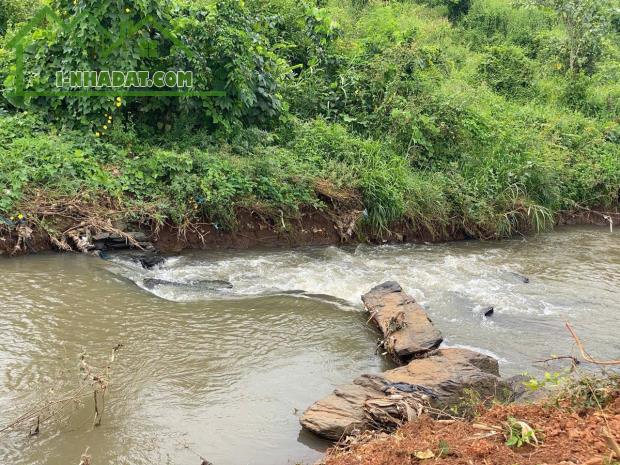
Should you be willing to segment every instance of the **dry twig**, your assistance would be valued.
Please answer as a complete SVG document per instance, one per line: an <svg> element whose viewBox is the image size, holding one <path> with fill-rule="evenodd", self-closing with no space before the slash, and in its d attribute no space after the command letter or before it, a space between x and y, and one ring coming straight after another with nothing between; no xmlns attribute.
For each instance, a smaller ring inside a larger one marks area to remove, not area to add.
<svg viewBox="0 0 620 465"><path fill-rule="evenodd" d="M602 428L601 434L605 441L608 447L612 450L616 457L616 458L620 459L620 447L613 436L608 429L604 427L605 428Z"/></svg>
<svg viewBox="0 0 620 465"><path fill-rule="evenodd" d="M584 347L581 341L569 323L567 322L565 325L567 329L571 334L579 350L582 357L587 361L594 364L601 365L620 365L620 360L610 360L604 361L595 359L585 351Z"/></svg>
<svg viewBox="0 0 620 465"><path fill-rule="evenodd" d="M111 355L103 369L97 369L86 362L86 356L82 355L80 359L80 369L84 374L79 386L70 390L60 397L50 397L57 396L57 388L50 389L50 396L41 401L36 403L8 424L0 428L0 434L28 425L36 424L35 431L38 433L42 424L51 419L57 417L69 406L92 395L95 401L94 410L95 415L94 426L101 424L105 403L105 394L110 383L112 363L115 361L116 353L121 346L120 344L113 348Z"/></svg>

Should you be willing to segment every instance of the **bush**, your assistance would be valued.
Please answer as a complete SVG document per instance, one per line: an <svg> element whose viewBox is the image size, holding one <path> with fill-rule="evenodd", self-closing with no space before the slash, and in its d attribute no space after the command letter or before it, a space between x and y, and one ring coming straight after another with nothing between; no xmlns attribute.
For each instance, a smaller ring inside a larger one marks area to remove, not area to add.
<svg viewBox="0 0 620 465"><path fill-rule="evenodd" d="M533 79L534 78L533 67L529 59L526 57L521 49L515 46L505 45L501 46L492 46L487 49L483 59L479 66L479 71L482 77L493 90L507 97L522 97L527 95Z"/></svg>
<svg viewBox="0 0 620 465"><path fill-rule="evenodd" d="M108 114L123 117L131 114L135 120L156 122L158 131L170 129L176 120L183 117L195 127L221 128L226 135L242 124L264 125L278 119L285 109L279 94L279 88L285 69L261 30L265 18L254 17L244 3L234 0L222 0L205 11L192 9L172 12L165 0L150 2L135 2L131 8L120 8L114 3L104 3L102 9L96 0L83 0L67 7L59 0L51 6L67 20L88 11L87 19L77 30L66 33L43 25L30 33L25 62L25 86L27 90L50 92L57 71L102 69L141 70L183 69L194 73L194 91L225 91L225 97L183 98L170 99L165 97L131 98L124 101L108 97L65 97L61 99L50 97L29 97L24 100L14 99L13 103L48 115L68 127L89 127L104 134ZM163 28L172 31L184 41L194 54L190 56L149 26L128 38L121 47L104 56L99 52L109 46L108 37L99 30L100 23L115 37L120 37L123 21L136 21L149 16L157 18ZM145 43L156 46L161 56L146 56L142 53ZM15 84L14 70L5 71L7 91L13 89Z"/></svg>
<svg viewBox="0 0 620 465"><path fill-rule="evenodd" d="M27 20L29 17L41 7L41 2L38 0L0 0L0 36L4 35L10 26L15 25Z"/></svg>
<svg viewBox="0 0 620 465"><path fill-rule="evenodd" d="M529 49L535 43L537 35L551 28L555 22L553 16L547 12L535 9L514 7L512 3L502 0L472 0L471 8L460 24L468 31L467 36L478 48L488 44L498 44L505 41Z"/></svg>
<svg viewBox="0 0 620 465"><path fill-rule="evenodd" d="M431 6L438 6L447 8L448 17L452 22L456 22L462 17L467 14L471 6L472 0L427 0L427 4Z"/></svg>

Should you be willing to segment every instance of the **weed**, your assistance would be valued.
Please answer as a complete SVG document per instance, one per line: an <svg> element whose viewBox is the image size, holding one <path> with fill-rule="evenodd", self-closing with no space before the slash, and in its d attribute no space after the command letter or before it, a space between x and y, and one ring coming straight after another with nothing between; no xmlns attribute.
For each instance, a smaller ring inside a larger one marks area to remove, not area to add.
<svg viewBox="0 0 620 465"><path fill-rule="evenodd" d="M535 430L529 425L523 421L519 421L513 417L508 417L506 425L506 440L505 444L510 447L520 448L524 445L538 445L539 443Z"/></svg>

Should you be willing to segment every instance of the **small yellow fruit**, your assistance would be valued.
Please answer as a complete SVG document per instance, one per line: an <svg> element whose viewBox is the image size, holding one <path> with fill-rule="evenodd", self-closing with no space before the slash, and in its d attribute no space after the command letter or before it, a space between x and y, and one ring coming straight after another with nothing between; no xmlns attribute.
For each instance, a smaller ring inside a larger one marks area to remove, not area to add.
<svg viewBox="0 0 620 465"><path fill-rule="evenodd" d="M126 8L125 11L126 13L130 13L131 10L128 8Z"/></svg>
<svg viewBox="0 0 620 465"><path fill-rule="evenodd" d="M20 220L24 218L24 215L20 213L17 215L18 220L19 219Z"/></svg>
<svg viewBox="0 0 620 465"><path fill-rule="evenodd" d="M100 132L96 132L95 135L96 137L100 137L101 133L100 135Z"/></svg>
<svg viewBox="0 0 620 465"><path fill-rule="evenodd" d="M108 129L108 126L107 125L103 125L103 129L106 130Z"/></svg>
<svg viewBox="0 0 620 465"><path fill-rule="evenodd" d="M122 104L120 103L122 102L118 102L117 101L116 106L120 108Z"/></svg>

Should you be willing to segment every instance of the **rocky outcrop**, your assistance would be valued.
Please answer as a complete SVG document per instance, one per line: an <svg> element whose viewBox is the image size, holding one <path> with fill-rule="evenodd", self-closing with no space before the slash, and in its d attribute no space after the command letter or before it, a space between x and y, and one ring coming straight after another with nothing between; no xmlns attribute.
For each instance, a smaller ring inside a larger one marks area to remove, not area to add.
<svg viewBox="0 0 620 465"><path fill-rule="evenodd" d="M303 427L322 437L336 441L355 430L372 429L373 419L369 406L378 404L393 405L395 401L400 401L406 393L418 393L427 400L428 405L436 415L452 407L460 407L470 401L472 392L476 392L481 399L507 396L510 390L508 385L500 378L497 361L491 357L465 349L443 349L435 351L425 358L413 360L406 365L387 371L380 375L362 375L349 384L338 387L332 394L317 402L304 412L300 420ZM405 419L410 419L409 407L404 406L402 414Z"/></svg>
<svg viewBox="0 0 620 465"><path fill-rule="evenodd" d="M398 283L391 281L377 286L362 296L362 300L373 321L383 334L383 344L389 356L398 364L406 363L413 358L419 357L436 348L440 345L443 339L440 331L435 328L431 320L421 306L416 303L415 299L404 292Z"/></svg>
<svg viewBox="0 0 620 465"><path fill-rule="evenodd" d="M361 375L351 383L336 388L332 394L317 402L305 411L300 420L302 426L312 432L327 439L337 440L358 430L377 429L391 430L414 418L424 410L437 416L452 408L471 408L472 399L511 399L512 386L500 378L498 363L494 358L470 350L453 348L437 349L443 338L422 307L395 282L387 282L372 289L362 299L374 322L383 334L383 344L387 353L400 366L378 375Z"/></svg>

